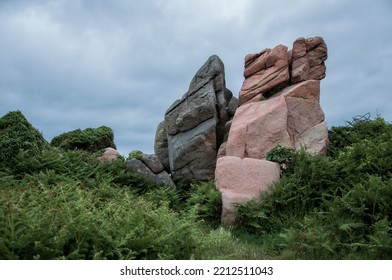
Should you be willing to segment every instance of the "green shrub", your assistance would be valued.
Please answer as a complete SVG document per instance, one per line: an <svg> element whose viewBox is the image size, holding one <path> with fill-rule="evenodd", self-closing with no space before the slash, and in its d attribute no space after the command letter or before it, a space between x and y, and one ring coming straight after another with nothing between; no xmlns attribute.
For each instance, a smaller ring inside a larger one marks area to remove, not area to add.
<svg viewBox="0 0 392 280"><path fill-rule="evenodd" d="M188 209L192 209L195 213L197 218L213 226L217 226L220 224L221 216L221 209L222 205L221 194L215 185L213 181L208 182L194 183L191 186L189 198L187 200L187 205Z"/></svg>
<svg viewBox="0 0 392 280"><path fill-rule="evenodd" d="M291 154L288 166L279 182L271 186L271 192L262 194L261 200L254 200L238 206L238 229L263 239L275 236L274 243L268 249L284 258L319 259L392 259L392 209L389 202L392 198L392 143L391 126L379 117L374 120L362 120L351 124L349 128L334 129L332 145L333 154L329 156L311 156L303 150ZM344 139L342 131L348 131ZM286 161L283 156L281 161Z"/></svg>
<svg viewBox="0 0 392 280"><path fill-rule="evenodd" d="M0 119L0 168L2 165L4 169L5 166L12 167L17 162L16 158L20 152L24 152L24 156L27 158L33 157L43 149L47 148L48 144L43 137L26 119L20 111L15 111L8 113L1 118Z"/></svg>
<svg viewBox="0 0 392 280"><path fill-rule="evenodd" d="M281 165L285 164L286 165L290 163L295 152L295 150L293 148L283 147L279 145L278 145L266 153L266 158L267 160L279 163Z"/></svg>
<svg viewBox="0 0 392 280"><path fill-rule="evenodd" d="M114 137L112 129L106 126L102 126L97 128L89 128L82 130L79 129L64 133L60 135L53 138L50 144L55 147L58 147L67 150L83 150L91 152L95 152L108 147L116 148L114 141Z"/></svg>
<svg viewBox="0 0 392 280"><path fill-rule="evenodd" d="M68 180L58 184L48 185L39 178L24 178L23 186L12 190L1 188L0 205L0 233L2 237L0 241L0 259L189 259L197 245L194 235L194 229L195 225L192 216L180 216L164 205L156 206L143 198L136 196L128 188L116 188L103 181L92 190L83 186L77 181Z"/></svg>
<svg viewBox="0 0 392 280"><path fill-rule="evenodd" d="M328 154L333 157L337 156L338 153L344 148L353 144L361 141L365 139L372 140L376 138L382 137L391 136L392 132L392 125L386 122L382 117L378 116L373 120L370 119L370 114L365 114L367 115L354 117L352 121L348 122L346 126L332 127L329 131L329 143Z"/></svg>
<svg viewBox="0 0 392 280"><path fill-rule="evenodd" d="M392 197L392 187L391 182L384 182L378 177L371 176L362 183L354 186L347 192L341 196L337 196L334 200L327 200L324 208L320 208L305 215L303 219L295 224L291 225L290 230L286 230L284 248L291 253L291 258L314 259L392 259L392 246L391 207L389 202Z"/></svg>
<svg viewBox="0 0 392 280"><path fill-rule="evenodd" d="M143 154L141 151L137 150L138 151L133 151L129 153L128 160L133 159L135 159L142 160Z"/></svg>

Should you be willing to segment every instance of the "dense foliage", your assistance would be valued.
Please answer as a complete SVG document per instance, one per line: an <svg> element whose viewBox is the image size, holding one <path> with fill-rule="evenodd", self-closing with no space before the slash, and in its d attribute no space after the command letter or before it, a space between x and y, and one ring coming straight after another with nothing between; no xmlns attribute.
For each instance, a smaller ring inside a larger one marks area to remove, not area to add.
<svg viewBox="0 0 392 280"><path fill-rule="evenodd" d="M239 207L238 227L242 230L263 238L270 236L279 237L279 241L273 246L275 251L290 258L331 259L392 259L392 253L392 185L392 126L379 117L373 120L366 118L357 118L346 127L333 127L330 132L330 156L310 156L305 150L289 153L280 146L270 154L276 156L282 162L289 162L279 183L272 186L273 192L263 195L262 202L252 201ZM290 156L284 161L284 154Z"/></svg>
<svg viewBox="0 0 392 280"><path fill-rule="evenodd" d="M116 148L114 141L114 137L112 129L106 126L101 126L97 128L89 128L82 130L79 129L64 133L60 135L53 138L50 144L55 147L57 147L68 150L74 150L78 149L93 152L95 152L108 147Z"/></svg>
<svg viewBox="0 0 392 280"><path fill-rule="evenodd" d="M238 206L239 214L235 228L220 227L221 197L213 182L196 182L187 185L179 182L177 189L157 186L126 170L126 161L123 157L115 161L103 164L96 160L99 154L67 147L50 146L26 120L20 112L11 112L0 120L0 146L2 150L0 164L0 259L264 259L392 259L392 253L392 137L392 126L380 117L374 119L356 118L345 126L332 128L329 133L331 137L328 156L311 156L305 150L297 151L278 146L267 155L269 159L279 162L283 168L281 180L272 186L273 192L263 195L261 202L256 200Z"/></svg>
<svg viewBox="0 0 392 280"><path fill-rule="evenodd" d="M0 118L0 165L4 164L9 166L13 165L18 154L23 151L26 154L31 157L35 156L40 151L45 148L48 144L41 134L29 123L20 111L12 111Z"/></svg>

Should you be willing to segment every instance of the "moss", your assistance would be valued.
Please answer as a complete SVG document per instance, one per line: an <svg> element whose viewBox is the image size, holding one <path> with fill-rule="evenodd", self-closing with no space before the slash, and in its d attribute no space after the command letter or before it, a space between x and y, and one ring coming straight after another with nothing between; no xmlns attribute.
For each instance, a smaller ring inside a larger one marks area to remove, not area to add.
<svg viewBox="0 0 392 280"><path fill-rule="evenodd" d="M55 147L58 147L67 150L83 150L91 152L96 152L102 149L109 147L116 148L114 141L114 137L112 129L106 126L102 126L97 128L88 128L84 130L79 129L64 133L58 136L53 138L50 144Z"/></svg>

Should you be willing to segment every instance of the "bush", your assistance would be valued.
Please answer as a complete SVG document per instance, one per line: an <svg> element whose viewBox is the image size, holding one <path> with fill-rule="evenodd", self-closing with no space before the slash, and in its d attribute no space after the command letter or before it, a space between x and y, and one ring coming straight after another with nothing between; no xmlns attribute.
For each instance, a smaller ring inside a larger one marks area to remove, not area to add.
<svg viewBox="0 0 392 280"><path fill-rule="evenodd" d="M277 241L270 249L287 258L320 259L392 259L392 209L389 202L392 198L392 143L391 126L379 117L374 120L365 120L357 121L347 128L334 128L332 135L335 139L331 142L333 154L329 156L312 156L303 151L294 152L290 157L288 166L279 182L271 186L272 192L262 194L261 200L254 200L238 206L238 228L263 239L278 235Z"/></svg>
<svg viewBox="0 0 392 280"><path fill-rule="evenodd" d="M194 238L194 229L195 225L192 216L180 216L164 205L156 206L143 198L134 195L132 191L126 188L116 188L103 181L92 190L81 185L78 181L66 180L61 183L49 185L42 181L42 176L36 176L25 178L19 188L5 190L3 185L0 191L0 233L2 237L0 241L0 259L189 259L197 244Z"/></svg>
<svg viewBox="0 0 392 280"><path fill-rule="evenodd" d="M88 128L84 130L79 129L64 133L60 135L53 138L50 144L55 147L58 147L67 150L83 150L91 152L95 152L108 147L116 148L114 141L114 137L113 132L111 128L104 126L96 128Z"/></svg>
<svg viewBox="0 0 392 280"><path fill-rule="evenodd" d="M187 207L195 212L197 218L205 222L214 227L218 226L220 224L221 216L221 211L222 205L221 194L215 185L213 181L206 182L196 183L191 184L190 194L187 203Z"/></svg>
<svg viewBox="0 0 392 280"><path fill-rule="evenodd" d="M23 151L26 158L33 157L43 149L47 148L48 144L43 137L26 119L20 111L15 111L8 113L1 118L0 119L0 165L11 167L18 161L16 159L19 153Z"/></svg>
<svg viewBox="0 0 392 280"><path fill-rule="evenodd" d="M367 115L354 117L352 121L348 122L346 126L332 127L329 131L329 143L328 154L333 157L337 156L338 153L344 148L353 144L361 141L366 139L371 140L381 137L390 136L392 132L392 128L391 124L387 123L382 117L378 116L373 120L370 119L370 114L365 114Z"/></svg>
<svg viewBox="0 0 392 280"><path fill-rule="evenodd" d="M267 160L279 163L281 166L284 165L286 165L290 163L295 152L295 150L293 148L283 147L279 145L278 145L266 153L266 158Z"/></svg>

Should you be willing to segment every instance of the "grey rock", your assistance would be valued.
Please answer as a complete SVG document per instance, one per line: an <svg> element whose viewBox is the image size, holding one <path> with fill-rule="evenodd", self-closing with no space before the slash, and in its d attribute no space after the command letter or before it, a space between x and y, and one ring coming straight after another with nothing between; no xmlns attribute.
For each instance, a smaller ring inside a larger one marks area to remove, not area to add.
<svg viewBox="0 0 392 280"><path fill-rule="evenodd" d="M129 171L137 173L143 177L147 180L152 182L158 185L165 185L171 187L175 187L175 185L169 174L165 171L164 170L157 174L156 174L140 160L136 159L131 159L127 161L127 168Z"/></svg>
<svg viewBox="0 0 392 280"><path fill-rule="evenodd" d="M154 154L144 154L143 152L141 160L150 170L156 174L160 173L160 172L164 171L164 168L158 157Z"/></svg>
<svg viewBox="0 0 392 280"><path fill-rule="evenodd" d="M238 107L239 101L236 97L232 97L229 102L227 108L228 113L229 117L233 117Z"/></svg>
<svg viewBox="0 0 392 280"><path fill-rule="evenodd" d="M225 87L225 75L223 63L218 56L212 55L198 71L193 78L187 91L180 100L175 101L166 112L165 117L165 123L170 171L174 179L197 180L209 180L214 178L217 150L224 138L224 127L229 118L227 108L232 97L232 93ZM160 123L157 130L155 146L156 146L155 152L163 164L165 160L165 145L164 141L163 130Z"/></svg>
<svg viewBox="0 0 392 280"><path fill-rule="evenodd" d="M170 166L173 177L173 179L195 180L207 180L212 179L214 175L216 156L216 120L213 118L202 123L192 130L187 132L179 133L173 136L169 135Z"/></svg>
<svg viewBox="0 0 392 280"><path fill-rule="evenodd" d="M156 173L157 179L162 184L169 187L176 188L176 186L172 178L165 170L157 174Z"/></svg>
<svg viewBox="0 0 392 280"><path fill-rule="evenodd" d="M215 94L213 88L211 84L207 84L202 87L195 93L191 95L187 96L179 102L177 104L172 110L166 113L165 120L168 135L174 135L180 132L188 131L195 127L206 120L215 117L216 113L216 107L215 109L216 99Z"/></svg>
<svg viewBox="0 0 392 280"><path fill-rule="evenodd" d="M154 150L155 154L158 158L162 164L165 170L169 172L170 170L169 158L168 147L168 142L167 137L166 126L165 121L162 121L158 126L156 131L154 145Z"/></svg>

